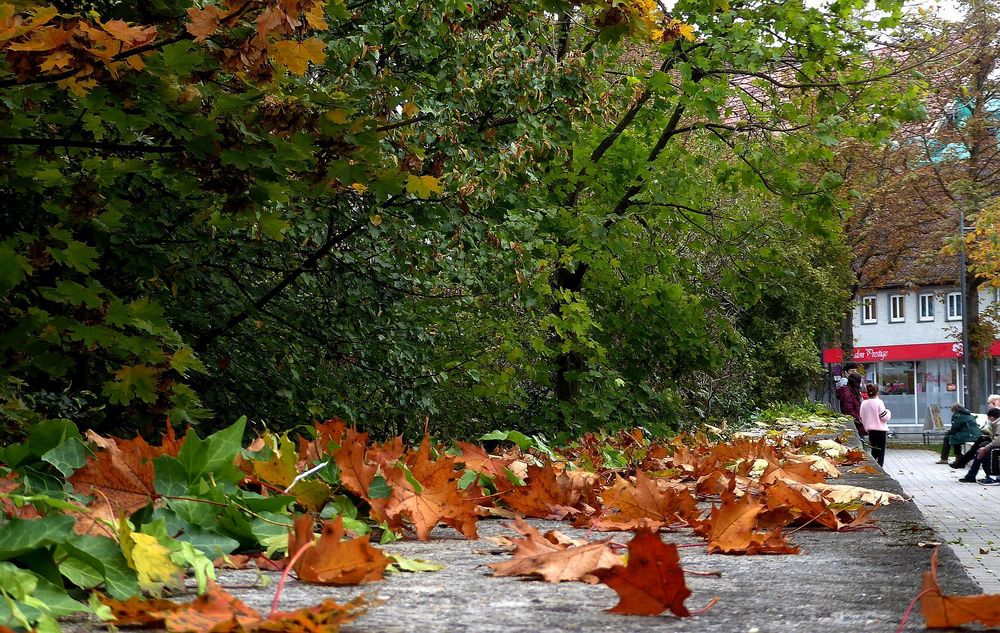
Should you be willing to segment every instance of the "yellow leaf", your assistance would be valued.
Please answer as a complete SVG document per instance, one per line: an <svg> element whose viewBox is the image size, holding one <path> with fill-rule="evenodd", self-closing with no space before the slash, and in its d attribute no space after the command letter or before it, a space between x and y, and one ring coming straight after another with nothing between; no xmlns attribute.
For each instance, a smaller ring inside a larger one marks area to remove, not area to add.
<svg viewBox="0 0 1000 633"><path fill-rule="evenodd" d="M414 104L408 101L403 107L403 111L406 117L411 118L419 112L419 108Z"/></svg>
<svg viewBox="0 0 1000 633"><path fill-rule="evenodd" d="M689 41L695 41L696 37L694 33L694 29L692 25L686 24L680 24L678 27L678 31L680 35Z"/></svg>
<svg viewBox="0 0 1000 633"><path fill-rule="evenodd" d="M310 27L317 30L326 30L328 27L324 15L323 2L317 0L305 14L306 20Z"/></svg>
<svg viewBox="0 0 1000 633"><path fill-rule="evenodd" d="M348 121L347 116L347 112L343 110L334 110L326 112L326 116L327 118L334 123L339 124L346 124Z"/></svg>
<svg viewBox="0 0 1000 633"><path fill-rule="evenodd" d="M432 193L441 193L443 190L443 186L437 178L428 175L422 176L417 176L410 174L407 181L406 188L410 193L417 195L422 198L430 198Z"/></svg>
<svg viewBox="0 0 1000 633"><path fill-rule="evenodd" d="M156 593L165 586L176 587L183 587L183 571L170 559L170 551L165 547L153 536L141 533L132 533L130 536L134 544L132 551L133 567L137 573L140 586L144 590Z"/></svg>
<svg viewBox="0 0 1000 633"><path fill-rule="evenodd" d="M382 216L379 214L374 214L370 216L370 220L373 225L378 226L382 223Z"/></svg>
<svg viewBox="0 0 1000 633"><path fill-rule="evenodd" d="M366 185L359 183L353 183L350 188L354 189L359 195L364 193L369 189Z"/></svg>
<svg viewBox="0 0 1000 633"><path fill-rule="evenodd" d="M310 61L316 64L320 64L326 60L326 44L317 38L310 38L304 41L288 40L283 40L276 43L272 55L274 61L283 65L293 74L304 75Z"/></svg>

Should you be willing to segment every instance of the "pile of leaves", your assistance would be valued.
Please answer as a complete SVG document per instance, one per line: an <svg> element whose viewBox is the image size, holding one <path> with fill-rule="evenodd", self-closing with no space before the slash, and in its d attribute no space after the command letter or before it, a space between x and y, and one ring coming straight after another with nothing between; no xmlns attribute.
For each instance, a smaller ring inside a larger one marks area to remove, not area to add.
<svg viewBox="0 0 1000 633"><path fill-rule="evenodd" d="M327 623L328 631L364 611L363 602L340 605L329 601L302 612L260 614L214 585L216 565L282 570L305 582L350 585L381 580L388 571L430 569L422 563L389 556L370 542L409 538L428 540L439 525L477 539L477 522L488 517L508 517L519 536L507 540L512 559L491 565L496 576L529 576L551 581L605 582L621 595L614 613L690 615L683 601L689 596L676 546L660 540L662 531L688 530L704 539L709 554L798 554L787 528L850 530L870 524L875 507L902 499L880 491L825 483L839 476L838 466L860 463L865 455L830 439L815 441L803 434L728 438L724 443L699 434L652 441L638 429L609 436L590 435L557 450L538 439L502 432L486 436L495 450L457 440L445 446L428 438L408 448L400 437L381 443L335 419L314 425L295 437L265 433L244 446L245 419L240 421L202 440L192 429L179 439L169 427L159 444L81 433L69 422L46 422L31 429L26 442L0 449L0 593L0 624L27 629L58 630L57 618L86 611L121 625L159 625L171 630L295 630L300 619ZM572 539L555 531L542 535L521 517L567 520L591 533L633 531L636 536L625 546L606 539ZM185 591L185 577L194 576L201 597L182 606L161 596Z"/></svg>

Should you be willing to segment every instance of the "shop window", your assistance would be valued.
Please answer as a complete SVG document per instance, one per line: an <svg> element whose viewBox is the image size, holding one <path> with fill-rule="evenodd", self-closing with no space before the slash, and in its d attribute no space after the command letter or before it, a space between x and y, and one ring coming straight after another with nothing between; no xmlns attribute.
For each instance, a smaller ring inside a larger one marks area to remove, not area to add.
<svg viewBox="0 0 1000 633"><path fill-rule="evenodd" d="M921 294L919 297L919 321L934 321L935 294Z"/></svg>
<svg viewBox="0 0 1000 633"><path fill-rule="evenodd" d="M867 324L877 323L876 298L875 296L868 296L862 298L862 323Z"/></svg>
<svg viewBox="0 0 1000 633"><path fill-rule="evenodd" d="M905 295L891 295L889 299L890 312L888 321L896 323L905 321Z"/></svg>
<svg viewBox="0 0 1000 633"><path fill-rule="evenodd" d="M962 294L958 292L947 294L947 321L962 320Z"/></svg>

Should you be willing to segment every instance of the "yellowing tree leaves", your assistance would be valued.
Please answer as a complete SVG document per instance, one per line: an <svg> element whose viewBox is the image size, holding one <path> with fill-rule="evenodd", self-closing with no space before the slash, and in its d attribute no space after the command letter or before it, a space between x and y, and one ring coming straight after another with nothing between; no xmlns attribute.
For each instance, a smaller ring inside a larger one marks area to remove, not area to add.
<svg viewBox="0 0 1000 633"><path fill-rule="evenodd" d="M213 5L209 5L202 9L194 7L188 9L187 13L189 17L190 21L186 26L188 32L195 37L195 42L201 42L216 32L220 25L220 19L221 13L217 7Z"/></svg>
<svg viewBox="0 0 1000 633"><path fill-rule="evenodd" d="M306 73L309 61L319 65L326 60L326 44L314 37L303 41L289 40L283 40L276 43L272 52L271 58L276 62L284 66L293 74L302 75Z"/></svg>
<svg viewBox="0 0 1000 633"><path fill-rule="evenodd" d="M151 535L133 532L129 535L133 542L131 550L131 563L137 573L140 586L145 590L156 594L165 586L178 588L183 586L183 570L171 560L169 550L158 542L157 538Z"/></svg>
<svg viewBox="0 0 1000 633"><path fill-rule="evenodd" d="M411 174L408 177L406 187L407 191L422 198L430 198L432 193L443 193L443 186L438 179L430 175L418 176Z"/></svg>

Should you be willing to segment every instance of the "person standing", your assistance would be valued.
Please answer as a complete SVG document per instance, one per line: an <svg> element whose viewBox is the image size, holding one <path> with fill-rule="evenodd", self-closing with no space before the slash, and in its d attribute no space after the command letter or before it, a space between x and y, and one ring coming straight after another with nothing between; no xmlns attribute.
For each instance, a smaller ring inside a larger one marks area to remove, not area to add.
<svg viewBox="0 0 1000 633"><path fill-rule="evenodd" d="M935 463L942 464L948 464L948 454L953 450L957 460L961 455L961 445L967 442L973 442L979 438L981 433L977 420L971 412L959 403L954 403L951 408L952 414L951 427L944 437L940 461Z"/></svg>
<svg viewBox="0 0 1000 633"><path fill-rule="evenodd" d="M884 465L884 460L888 430L888 423L891 418L891 413L885 406L879 395L879 389L876 384L870 383L866 387L867 399L860 404L859 416L869 438L872 456L880 466Z"/></svg>
<svg viewBox="0 0 1000 633"><path fill-rule="evenodd" d="M850 373L848 377L847 383L837 390L837 396L840 403L842 413L851 416L854 420L855 425L861 438L868 434L861 422L860 413L860 407L863 399L861 393L860 387L861 383L861 376L857 373Z"/></svg>

